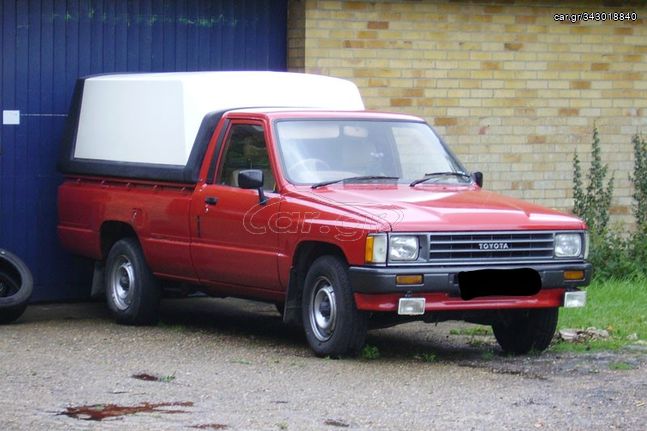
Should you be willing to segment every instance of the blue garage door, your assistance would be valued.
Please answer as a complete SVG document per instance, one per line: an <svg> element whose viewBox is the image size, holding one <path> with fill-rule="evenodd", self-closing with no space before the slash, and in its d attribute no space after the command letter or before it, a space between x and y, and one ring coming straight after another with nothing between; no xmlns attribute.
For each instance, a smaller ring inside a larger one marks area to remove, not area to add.
<svg viewBox="0 0 647 431"><path fill-rule="evenodd" d="M65 253L59 246L56 235L56 189L62 178L56 171L58 150L75 81L81 75L116 72L219 70L286 70L286 38L287 0L127 0L0 0L0 45L2 52L0 67L0 104L3 114L0 137L0 247L14 252L24 259L33 272L35 280L34 301L84 298L89 294L90 265Z"/></svg>

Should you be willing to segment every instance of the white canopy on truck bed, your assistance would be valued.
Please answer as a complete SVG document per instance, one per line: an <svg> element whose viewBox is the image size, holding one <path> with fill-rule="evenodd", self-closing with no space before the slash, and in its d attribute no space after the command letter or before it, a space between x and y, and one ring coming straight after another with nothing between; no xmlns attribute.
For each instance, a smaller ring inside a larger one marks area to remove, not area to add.
<svg viewBox="0 0 647 431"><path fill-rule="evenodd" d="M364 110L359 90L352 82L336 78L306 74L274 72L186 72L180 73L127 74L97 76L84 78L73 149L67 156L74 160L177 166L186 166L204 116L210 112L253 107L278 107L317 108L335 110Z"/></svg>

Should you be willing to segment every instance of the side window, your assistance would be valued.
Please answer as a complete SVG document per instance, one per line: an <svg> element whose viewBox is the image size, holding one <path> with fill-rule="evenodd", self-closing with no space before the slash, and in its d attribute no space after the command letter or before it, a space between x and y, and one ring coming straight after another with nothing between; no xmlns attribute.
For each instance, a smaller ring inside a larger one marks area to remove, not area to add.
<svg viewBox="0 0 647 431"><path fill-rule="evenodd" d="M259 125L243 124L234 124L231 128L225 143L225 154L218 171L219 173L216 182L220 184L238 187L238 174L241 170L250 169L258 169L263 171L264 175L264 189L270 191L275 188L275 181L271 168L264 135L263 127Z"/></svg>

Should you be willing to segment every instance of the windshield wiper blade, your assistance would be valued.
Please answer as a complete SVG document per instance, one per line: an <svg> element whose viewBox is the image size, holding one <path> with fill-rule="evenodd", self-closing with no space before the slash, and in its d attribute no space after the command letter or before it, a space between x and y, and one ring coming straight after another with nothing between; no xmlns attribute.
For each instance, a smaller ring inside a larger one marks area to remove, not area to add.
<svg viewBox="0 0 647 431"><path fill-rule="evenodd" d="M335 180L331 180L318 183L312 185L311 188L314 189L328 185L337 183L342 182L353 181L376 180L380 179L389 180L397 180L400 178L393 176L385 176L374 175L370 176L357 176L344 178Z"/></svg>
<svg viewBox="0 0 647 431"><path fill-rule="evenodd" d="M416 180L410 183L410 187L414 187L416 185L427 181L432 178L442 176L453 176L467 178L471 178L471 176L464 172L436 172L432 173L426 173L424 177Z"/></svg>

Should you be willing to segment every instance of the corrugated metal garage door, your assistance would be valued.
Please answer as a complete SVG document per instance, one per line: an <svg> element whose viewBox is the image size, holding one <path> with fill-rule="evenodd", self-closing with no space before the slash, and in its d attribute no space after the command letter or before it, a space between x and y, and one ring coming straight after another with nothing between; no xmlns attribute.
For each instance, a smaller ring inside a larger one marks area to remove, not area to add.
<svg viewBox="0 0 647 431"><path fill-rule="evenodd" d="M3 111L20 111L18 125L2 124L0 136L0 248L9 249L24 259L34 274L36 285L33 300L80 299L88 294L88 267L61 250L56 239L56 189L61 180L55 169L59 144L75 80L78 76L111 72L219 70L286 70L286 28L287 0L183 0L102 0L0 0L0 45L2 52L0 71L0 106ZM12 123L11 112L7 112L7 122Z"/></svg>

